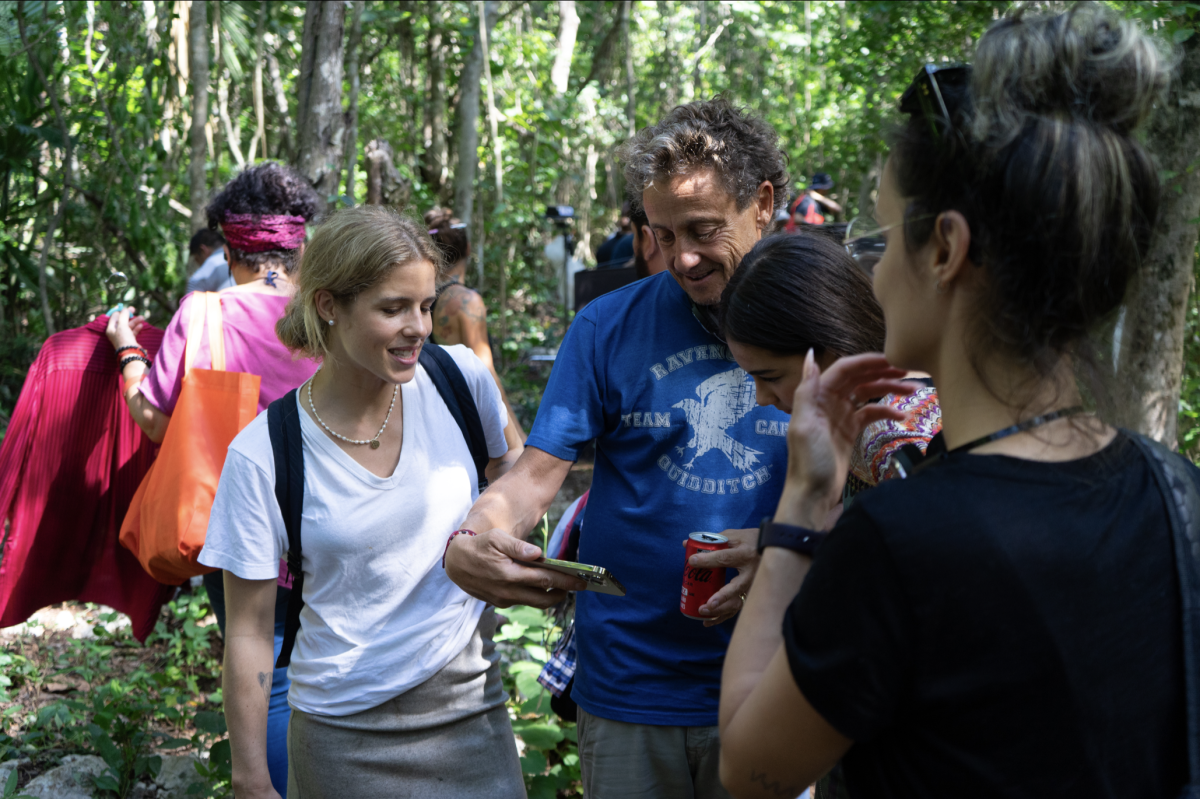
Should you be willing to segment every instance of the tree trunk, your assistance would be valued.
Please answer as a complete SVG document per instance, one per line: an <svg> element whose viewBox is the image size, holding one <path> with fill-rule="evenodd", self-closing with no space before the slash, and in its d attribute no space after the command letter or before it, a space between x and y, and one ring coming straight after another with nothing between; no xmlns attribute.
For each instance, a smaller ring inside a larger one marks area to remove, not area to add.
<svg viewBox="0 0 1200 799"><path fill-rule="evenodd" d="M1172 447L1177 447L1177 428L1183 364L1184 325L1189 293L1192 288L1198 231L1196 219L1200 214L1200 171L1195 168L1200 147L1200 45L1200 36L1194 36L1184 44L1178 77L1152 123L1148 143L1165 175L1159 217L1147 258L1126 299L1121 347L1116 377L1116 423L1149 436Z"/></svg>
<svg viewBox="0 0 1200 799"><path fill-rule="evenodd" d="M637 133L636 116L636 78L633 65L632 40L631 34L632 0L623 0L622 19L622 27L624 40L627 104L628 135L632 137Z"/></svg>
<svg viewBox="0 0 1200 799"><path fill-rule="evenodd" d="M213 166L212 181L215 188L221 186L220 167L225 144L224 127L224 114L222 110L222 97L225 93L226 81L223 74L224 63L221 44L221 0L214 0L209 7L212 24L210 79L210 97L215 87L216 103L216 112L214 117L212 107L209 108L209 125L208 134L211 139L210 157Z"/></svg>
<svg viewBox="0 0 1200 799"><path fill-rule="evenodd" d="M610 81L613 64L613 55L623 31L628 9L623 0L617 4L617 14L613 24L594 51L591 67L587 76L579 88L579 93L594 80L600 88L604 86Z"/></svg>
<svg viewBox="0 0 1200 799"><path fill-rule="evenodd" d="M193 95L190 136L190 164L189 169L191 184L190 190L191 228L193 233L207 226L204 210L207 200L206 169L209 75L209 58L207 12L207 0L192 0L189 15L189 80Z"/></svg>
<svg viewBox="0 0 1200 799"><path fill-rule="evenodd" d="M366 163L367 181L366 204L402 207L408 203L412 187L410 182L400 174L394 164L394 153L388 142L382 139L375 139L367 144L364 151L364 159Z"/></svg>
<svg viewBox="0 0 1200 799"><path fill-rule="evenodd" d="M424 112L424 155L421 168L422 179L435 195L441 195L448 176L446 128L446 96L443 36L441 25L442 13L440 4L431 2L428 6L429 33L427 39L428 87Z"/></svg>
<svg viewBox="0 0 1200 799"><path fill-rule="evenodd" d="M346 172L345 195L351 205L355 203L355 174L357 163L358 103L360 85L360 48L362 35L361 20L366 0L353 0L353 12L350 32L347 47L349 86L348 108L346 114L346 131L344 147L344 160Z"/></svg>
<svg viewBox="0 0 1200 799"><path fill-rule="evenodd" d="M657 8L663 28L662 32L664 40L663 55L664 61L667 67L667 78L663 96L662 105L659 110L659 117L663 116L677 105L678 95L677 57L674 51L674 15L666 0L657 0Z"/></svg>
<svg viewBox="0 0 1200 799"><path fill-rule="evenodd" d="M486 81L486 99L488 114L489 129L493 150L494 185L497 206L503 206L504 202L503 189L503 168L501 146L498 131L498 116L495 103L490 64L490 53L489 42L490 32L485 26L485 15L481 15L479 21L479 39L482 45L483 74Z"/></svg>
<svg viewBox="0 0 1200 799"><path fill-rule="evenodd" d="M296 167L323 196L330 197L336 195L340 185L340 171L343 154L344 120L341 97L343 73L345 4L340 0L308 0L303 32L301 69L297 84L299 103L297 119L298 145Z"/></svg>
<svg viewBox="0 0 1200 799"><path fill-rule="evenodd" d="M570 71L580 19L576 11L575 0L559 0L560 24L555 60L551 72L551 80L558 94L564 94L568 88Z"/></svg>
<svg viewBox="0 0 1200 799"><path fill-rule="evenodd" d="M253 165L260 145L264 157L268 151L265 130L265 109L263 87L263 65L265 54L265 37L268 9L266 0L260 0L255 39L255 64L253 76L253 101L256 124L256 128L248 149L247 161Z"/></svg>
<svg viewBox="0 0 1200 799"><path fill-rule="evenodd" d="M456 136L458 151L458 165L455 173L453 210L456 216L470 226L473 211L475 174L478 163L478 123L483 65L483 49L486 44L477 36L462 71L460 81L460 97L457 109ZM498 12L498 2L494 0L476 0L477 12L483 15L485 32L489 33L494 26Z"/></svg>
<svg viewBox="0 0 1200 799"><path fill-rule="evenodd" d="M290 161L294 143L292 132L292 122L286 95L284 91L280 66L276 55L273 51L268 54L267 61L278 118L278 141L275 157L280 160Z"/></svg>

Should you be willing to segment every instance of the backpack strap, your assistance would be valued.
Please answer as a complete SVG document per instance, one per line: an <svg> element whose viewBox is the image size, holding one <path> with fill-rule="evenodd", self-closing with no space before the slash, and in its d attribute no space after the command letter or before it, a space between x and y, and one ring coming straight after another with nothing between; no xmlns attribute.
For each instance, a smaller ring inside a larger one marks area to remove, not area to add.
<svg viewBox="0 0 1200 799"><path fill-rule="evenodd" d="M1200 799L1200 486L1200 470L1182 457L1159 443L1137 434L1126 431L1129 436L1141 450L1151 468L1167 509L1174 545L1176 563L1182 600L1183 638L1185 665L1185 695L1188 738L1189 783L1180 795L1180 799Z"/></svg>
<svg viewBox="0 0 1200 799"><path fill-rule="evenodd" d="M477 471L478 486L480 494L487 488L488 482L485 471L490 460L486 439L476 403L464 376L452 357L440 346L427 341L422 348L419 357L420 364L424 367L461 431L468 446Z"/></svg>
<svg viewBox="0 0 1200 799"><path fill-rule="evenodd" d="M300 624L300 612L304 605L301 548L301 524L304 494L304 459L296 388L268 405L268 426L274 458L276 479L275 492L283 518L288 539L287 566L292 582L288 603L285 630L281 651L274 667L281 668L290 665L290 656Z"/></svg>

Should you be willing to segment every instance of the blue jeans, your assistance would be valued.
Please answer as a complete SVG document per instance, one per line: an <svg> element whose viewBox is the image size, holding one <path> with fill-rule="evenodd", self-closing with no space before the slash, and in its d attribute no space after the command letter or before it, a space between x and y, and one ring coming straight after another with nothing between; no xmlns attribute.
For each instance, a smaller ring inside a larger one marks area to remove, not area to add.
<svg viewBox="0 0 1200 799"><path fill-rule="evenodd" d="M267 745L267 756L272 786L282 797L287 795L287 732L291 711L287 701L287 696L290 685L286 668L276 668L273 673L272 689L268 710ZM203 575L203 580L222 635L224 636L226 615L225 610L225 598L222 570ZM275 609L274 655L277 659L281 649L285 626L290 590L278 586Z"/></svg>

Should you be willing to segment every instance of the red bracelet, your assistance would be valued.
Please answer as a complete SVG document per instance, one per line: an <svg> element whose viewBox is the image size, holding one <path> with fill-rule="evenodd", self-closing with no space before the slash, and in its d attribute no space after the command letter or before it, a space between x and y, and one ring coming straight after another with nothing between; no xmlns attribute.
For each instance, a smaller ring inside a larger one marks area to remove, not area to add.
<svg viewBox="0 0 1200 799"><path fill-rule="evenodd" d="M443 569L445 569L445 561L448 550L451 543L455 537L461 534L472 536L476 536L477 532L466 529L461 529L453 532L448 539L443 553L442 564Z"/></svg>

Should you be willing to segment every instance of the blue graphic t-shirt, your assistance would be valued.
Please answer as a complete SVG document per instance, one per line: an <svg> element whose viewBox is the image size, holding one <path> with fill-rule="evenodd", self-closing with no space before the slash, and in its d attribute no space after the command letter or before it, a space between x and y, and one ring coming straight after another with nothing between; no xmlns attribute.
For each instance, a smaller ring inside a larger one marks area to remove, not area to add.
<svg viewBox="0 0 1200 799"><path fill-rule="evenodd" d="M625 598L581 591L576 609L578 664L572 696L588 713L613 720L656 725L702 726L717 724L720 671L734 622L709 628L679 612L686 537L693 532L758 527L762 517L773 514L785 479L787 414L757 406L754 382L733 360L726 346L699 325L685 293L668 273L661 273L596 299L577 315L558 354L527 445L572 461L586 442L597 438L595 469L580 542L579 560L609 569L627 588Z"/></svg>

